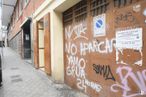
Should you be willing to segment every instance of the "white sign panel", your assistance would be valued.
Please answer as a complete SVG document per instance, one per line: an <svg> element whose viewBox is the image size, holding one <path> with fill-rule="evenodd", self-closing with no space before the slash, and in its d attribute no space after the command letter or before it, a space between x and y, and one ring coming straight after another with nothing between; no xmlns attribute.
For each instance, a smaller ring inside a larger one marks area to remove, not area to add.
<svg viewBox="0 0 146 97"><path fill-rule="evenodd" d="M106 30L106 21L105 17L106 19L105 14L101 14L103 15L99 15L93 18L93 35L94 37L101 36L105 36Z"/></svg>
<svg viewBox="0 0 146 97"><path fill-rule="evenodd" d="M25 36L25 40L29 40L29 35L27 33Z"/></svg>
<svg viewBox="0 0 146 97"><path fill-rule="evenodd" d="M142 28L134 28L136 29L132 29L121 31L117 31L116 34L116 47L122 49L127 49L125 48L130 49L141 49L142 47Z"/></svg>

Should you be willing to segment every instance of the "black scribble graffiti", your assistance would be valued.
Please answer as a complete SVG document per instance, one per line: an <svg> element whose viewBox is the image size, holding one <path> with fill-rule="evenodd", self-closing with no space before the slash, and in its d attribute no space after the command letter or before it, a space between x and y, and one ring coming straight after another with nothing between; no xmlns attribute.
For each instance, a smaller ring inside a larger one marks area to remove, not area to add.
<svg viewBox="0 0 146 97"><path fill-rule="evenodd" d="M93 70L97 73L95 74L104 75L102 76L106 79L104 80L111 80L115 81L115 79L111 71L111 69L109 65L99 65L93 64Z"/></svg>
<svg viewBox="0 0 146 97"><path fill-rule="evenodd" d="M136 18L133 16L132 12L128 12L120 14L115 18L115 22L117 25L121 23L122 22L126 22L129 23L127 22L131 23L135 23L136 22Z"/></svg>

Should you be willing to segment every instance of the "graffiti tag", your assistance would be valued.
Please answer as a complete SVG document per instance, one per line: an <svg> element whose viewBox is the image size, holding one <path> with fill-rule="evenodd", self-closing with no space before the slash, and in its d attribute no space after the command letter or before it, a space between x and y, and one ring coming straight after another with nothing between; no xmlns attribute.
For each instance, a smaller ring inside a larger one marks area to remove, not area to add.
<svg viewBox="0 0 146 97"><path fill-rule="evenodd" d="M126 97L132 97L142 95L146 95L146 70L145 68L142 72L138 71L135 73L131 70L133 69L127 66L122 66L124 67L118 67L116 71L116 72L119 76L121 80L121 84L119 83L113 84L111 87L111 91L116 92L120 91L118 90L119 88L123 90L122 93L123 91L123 95L121 96ZM138 88L139 90L139 92L135 93L129 93L132 92L132 88L130 88L129 84L130 84L128 80L129 78L132 79L132 80ZM126 72L126 74L122 73L125 72Z"/></svg>
<svg viewBox="0 0 146 97"><path fill-rule="evenodd" d="M82 38L88 40L88 39L89 38L85 37L86 31L87 30L86 23L81 23L73 26L69 26L65 28L65 35L66 39L70 39L73 35L74 33L75 35L74 40L79 39L77 38Z"/></svg>
<svg viewBox="0 0 146 97"><path fill-rule="evenodd" d="M110 39L112 40L105 39L107 40L99 42L95 40L91 41L93 42L85 43L80 43L80 54L82 55L86 55L87 51L89 53L94 52L107 54L108 53L112 53L113 52L113 48L115 43L115 39Z"/></svg>
<svg viewBox="0 0 146 97"><path fill-rule="evenodd" d="M120 24L122 22L126 22L135 23L136 22L136 18L134 17L132 12L127 12L125 13L119 14L115 19L115 23L118 24Z"/></svg>
<svg viewBox="0 0 146 97"><path fill-rule="evenodd" d="M99 65L93 64L93 70L97 73L95 74L104 75L102 76L106 79L104 80L111 80L115 81L115 79L111 71L111 69L109 65Z"/></svg>

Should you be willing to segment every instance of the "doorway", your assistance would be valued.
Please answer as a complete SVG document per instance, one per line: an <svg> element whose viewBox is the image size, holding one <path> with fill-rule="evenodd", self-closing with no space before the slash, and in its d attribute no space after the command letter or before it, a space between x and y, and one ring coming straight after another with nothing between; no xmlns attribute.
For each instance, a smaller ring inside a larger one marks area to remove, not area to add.
<svg viewBox="0 0 146 97"><path fill-rule="evenodd" d="M44 22L42 18L38 23L38 46L39 60L39 69L43 70L44 71L45 71L44 66L45 68L44 59Z"/></svg>
<svg viewBox="0 0 146 97"><path fill-rule="evenodd" d="M37 65L36 67L44 71L46 74L51 75L51 51L50 47L51 49L50 44L50 14L46 14L45 16L38 21L37 22L36 31L37 29L36 33L37 32L35 36L35 40L37 40L37 41L34 47L35 53L36 57L35 55L35 60Z"/></svg>
<svg viewBox="0 0 146 97"><path fill-rule="evenodd" d="M22 35L23 39L22 37L23 41L23 52L22 57L25 59L31 59L31 35L30 26L31 20L27 20L26 23L22 26L23 34Z"/></svg>

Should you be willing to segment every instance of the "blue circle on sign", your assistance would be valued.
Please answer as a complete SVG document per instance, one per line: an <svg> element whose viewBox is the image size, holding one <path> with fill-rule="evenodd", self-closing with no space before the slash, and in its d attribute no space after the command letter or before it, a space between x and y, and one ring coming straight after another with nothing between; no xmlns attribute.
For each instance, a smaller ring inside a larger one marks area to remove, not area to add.
<svg viewBox="0 0 146 97"><path fill-rule="evenodd" d="M103 22L100 18L98 21L97 19L96 26L97 28L101 28L102 24L103 26Z"/></svg>

